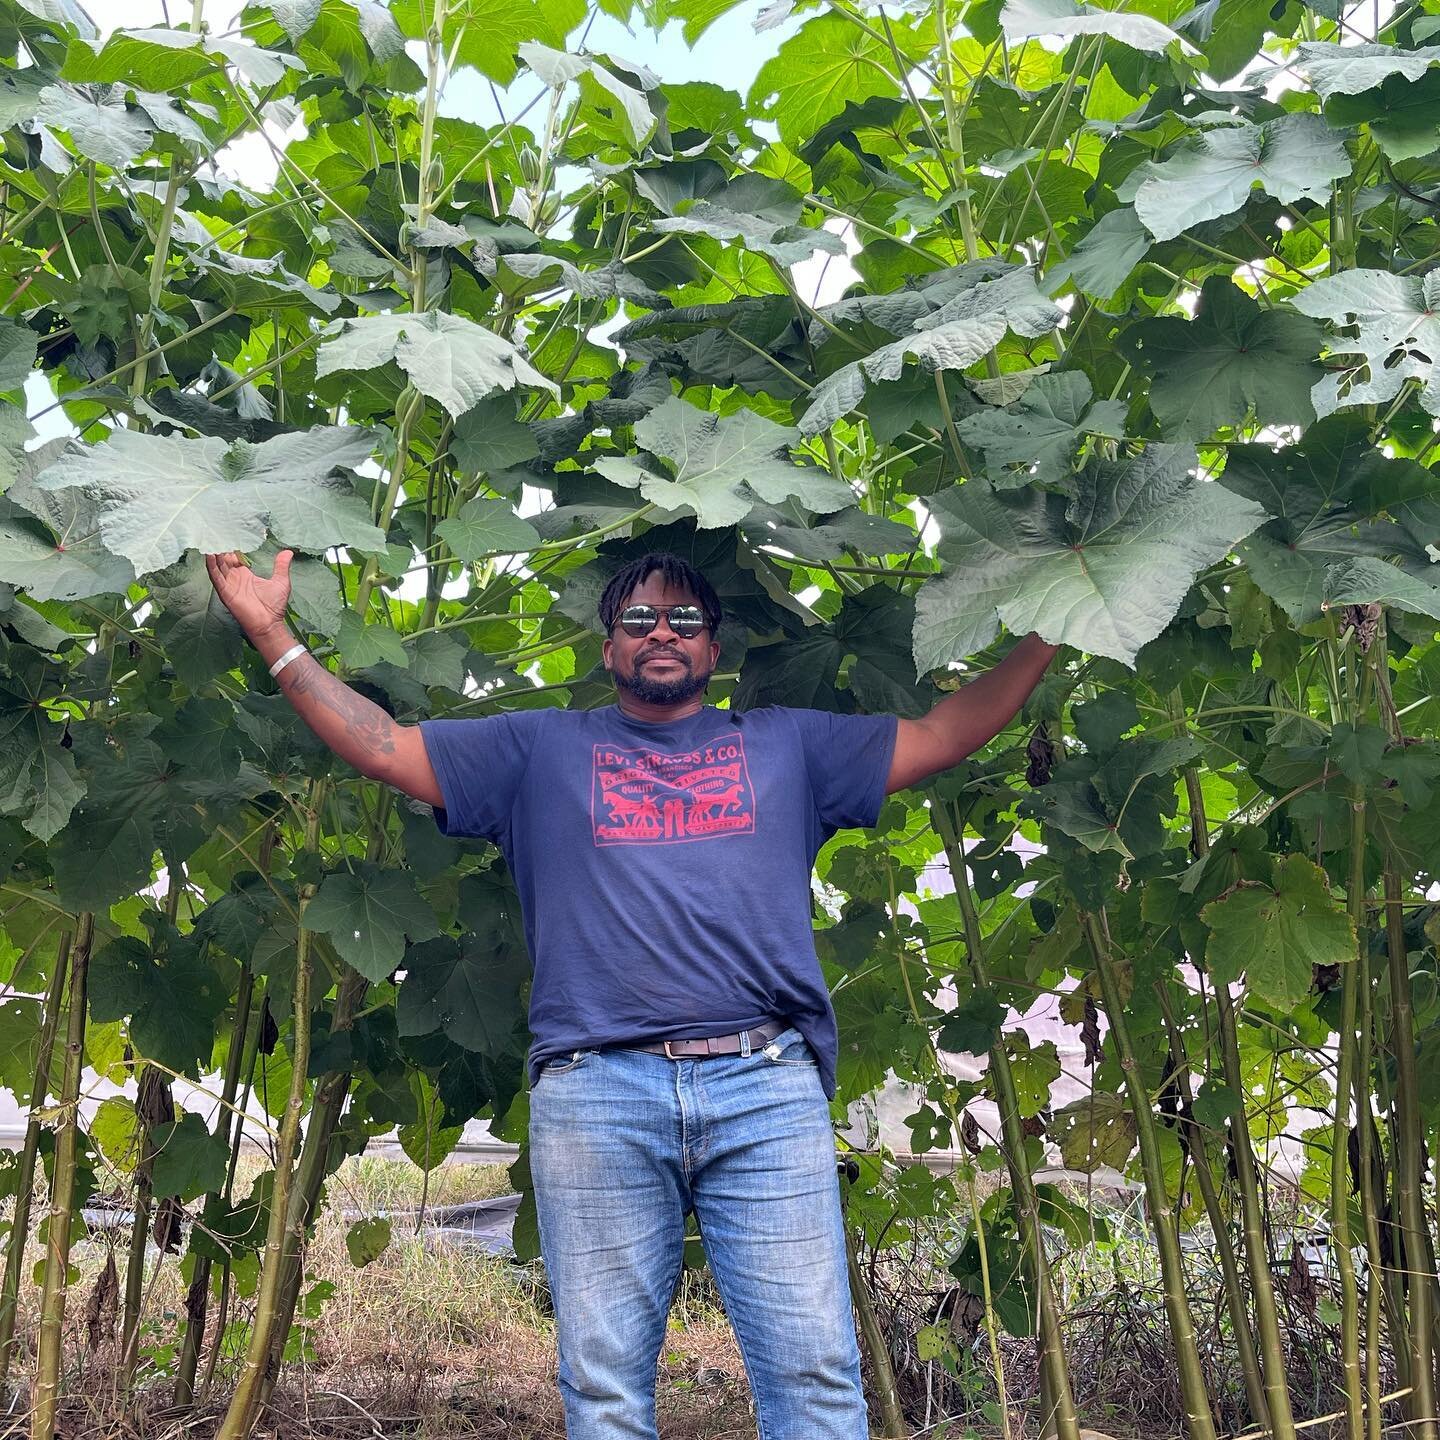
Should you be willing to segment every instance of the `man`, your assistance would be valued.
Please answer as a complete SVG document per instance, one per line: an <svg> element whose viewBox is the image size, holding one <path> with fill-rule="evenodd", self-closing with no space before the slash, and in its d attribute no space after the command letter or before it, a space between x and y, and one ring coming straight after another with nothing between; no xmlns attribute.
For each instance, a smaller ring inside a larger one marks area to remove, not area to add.
<svg viewBox="0 0 1440 1440"><path fill-rule="evenodd" d="M617 704L592 711L527 710L489 718L400 724L335 678L297 643L285 624L290 553L279 554L272 579L260 579L234 554L206 558L213 582L307 725L353 767L433 806L445 833L486 836L501 847L518 887L535 971L530 1012L530 1153L543 1256L557 1312L561 1391L573 1440L655 1440L655 1371L681 1263L685 1214L693 1210L750 1378L761 1440L863 1440L869 1434L849 1292L830 1113L836 1055L835 1021L812 941L810 894L812 861L835 829L875 824L884 797L960 762L1008 724L1041 677L1055 650L1031 634L998 665L915 720L769 707L738 714L702 703L719 651L720 602L705 578L673 554L646 554L615 576L598 606Z"/></svg>

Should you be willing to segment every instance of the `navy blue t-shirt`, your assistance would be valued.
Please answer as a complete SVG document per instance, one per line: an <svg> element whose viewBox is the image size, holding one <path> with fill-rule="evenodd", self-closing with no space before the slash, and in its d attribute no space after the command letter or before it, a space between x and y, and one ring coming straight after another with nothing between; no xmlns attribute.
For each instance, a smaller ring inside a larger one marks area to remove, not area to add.
<svg viewBox="0 0 1440 1440"><path fill-rule="evenodd" d="M633 721L614 705L596 710L527 710L488 718L422 721L422 735L445 802L435 817L444 834L487 837L502 849L518 888L534 970L529 1022L534 1041L528 1057L532 1084L546 1059L578 1049L735 1032L777 1017L798 1026L815 1052L826 1095L834 1097L837 1039L834 1015L813 944L810 879L816 854L837 829L875 824L883 801L896 737L896 719L774 707L738 714L712 707L665 725Z"/></svg>

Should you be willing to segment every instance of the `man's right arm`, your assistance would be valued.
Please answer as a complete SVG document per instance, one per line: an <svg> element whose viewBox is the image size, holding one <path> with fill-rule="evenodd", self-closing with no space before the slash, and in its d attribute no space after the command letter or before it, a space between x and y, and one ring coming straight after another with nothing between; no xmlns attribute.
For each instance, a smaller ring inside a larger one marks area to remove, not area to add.
<svg viewBox="0 0 1440 1440"><path fill-rule="evenodd" d="M384 782L432 806L442 806L443 797L418 726L397 724L385 711L340 681L307 652L286 663L276 681L306 725L330 748L362 774ZM278 553L271 577L258 576L237 552L206 555L206 566L217 593L269 666L299 643L285 620L290 590L289 572L292 551Z"/></svg>
<svg viewBox="0 0 1440 1440"><path fill-rule="evenodd" d="M343 683L308 652L284 666L276 683L309 728L332 750L362 774L384 782L432 806L440 807L444 800L418 725L401 725L377 705ZM285 626L250 636L268 666L299 641Z"/></svg>

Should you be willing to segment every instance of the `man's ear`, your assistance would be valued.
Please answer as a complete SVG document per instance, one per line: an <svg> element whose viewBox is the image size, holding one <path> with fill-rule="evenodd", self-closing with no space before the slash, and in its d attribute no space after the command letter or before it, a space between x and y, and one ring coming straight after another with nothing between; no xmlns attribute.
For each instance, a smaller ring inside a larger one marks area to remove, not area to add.
<svg viewBox="0 0 1440 1440"><path fill-rule="evenodd" d="M602 658L604 666L608 671L613 670L613 641L608 637L603 641L602 648Z"/></svg>
<svg viewBox="0 0 1440 1440"><path fill-rule="evenodd" d="M713 640L710 644L710 668L712 673L718 664L721 649L720 642Z"/></svg>

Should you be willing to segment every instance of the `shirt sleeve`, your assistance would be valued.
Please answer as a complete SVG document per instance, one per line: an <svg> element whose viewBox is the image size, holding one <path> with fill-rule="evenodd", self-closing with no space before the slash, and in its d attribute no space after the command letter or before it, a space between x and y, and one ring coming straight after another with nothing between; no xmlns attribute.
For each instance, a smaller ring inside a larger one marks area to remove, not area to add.
<svg viewBox="0 0 1440 1440"><path fill-rule="evenodd" d="M422 738L445 803L434 810L435 820L443 835L481 837L497 842L509 824L511 812L530 761L541 712L533 711L485 717L420 721Z"/></svg>
<svg viewBox="0 0 1440 1440"><path fill-rule="evenodd" d="M872 826L877 822L885 797L899 723L894 715L844 715L814 710L798 709L791 711L799 730L816 811L823 825L830 830Z"/></svg>

